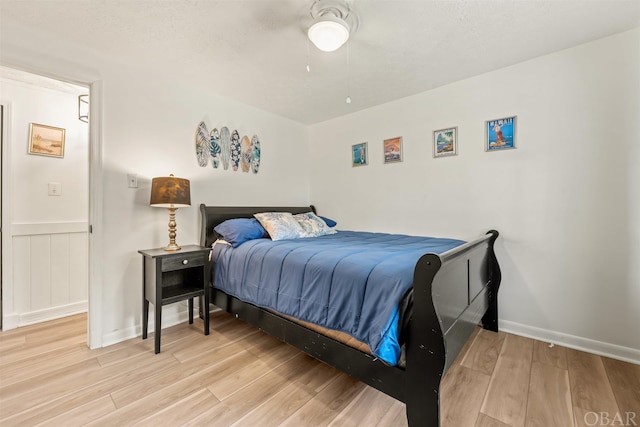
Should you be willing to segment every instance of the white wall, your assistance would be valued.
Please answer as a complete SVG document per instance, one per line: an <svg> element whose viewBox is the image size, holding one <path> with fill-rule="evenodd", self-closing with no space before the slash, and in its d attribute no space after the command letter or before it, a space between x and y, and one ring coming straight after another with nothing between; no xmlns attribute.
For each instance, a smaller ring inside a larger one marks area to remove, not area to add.
<svg viewBox="0 0 640 427"><path fill-rule="evenodd" d="M254 108L217 97L212 91L172 79L157 79L141 76L131 70L123 69L105 74L104 187L104 295L104 341L109 343L138 333L141 308L141 257L136 250L165 246L168 242L168 210L149 207L150 183L152 177L173 174L190 180L192 207L179 209L176 214L178 244L199 244L199 204L230 205L308 204L307 130L304 126ZM196 127L202 119L209 128L227 126L249 136L256 134L260 137L262 152L259 174L199 167L196 159L194 140ZM137 173L140 187L136 190L127 188L126 173ZM162 313L170 316L174 306L167 306Z"/></svg>
<svg viewBox="0 0 640 427"><path fill-rule="evenodd" d="M84 82L96 82L101 86L102 117L92 117L94 128L102 143L102 162L101 185L97 192L102 196L103 209L93 229L103 238L95 253L99 253L100 287L91 298L90 312L97 313L101 320L91 327L93 345L106 345L140 334L142 287L141 256L137 250L163 246L168 242L168 211L148 206L150 179L171 173L190 180L192 207L179 209L176 215L178 244L196 244L199 239L199 203L226 205L308 204L308 131L305 126L249 106L216 96L216 87L225 82L193 82L174 75L164 75L150 64L119 64L98 52L85 50L67 40L4 20L0 58L1 64ZM262 154L261 167L258 175L198 167L194 146L195 129L202 119L209 128L227 126L247 135L257 134L261 138ZM184 310L178 303L163 308L163 326L179 320ZM127 188L127 173L138 173L139 189Z"/></svg>
<svg viewBox="0 0 640 427"><path fill-rule="evenodd" d="M502 233L496 247L503 273L499 307L502 327L508 330L640 361L640 261L640 30L634 30L456 83L310 127L311 199L321 212L337 220L341 228L471 238L493 227ZM517 150L484 153L483 121L517 114ZM451 158L432 158L432 130L459 126L459 155ZM397 164L383 165L382 140L398 136L404 139L404 162ZM350 145L368 141L370 157L368 166L351 168Z"/></svg>
<svg viewBox="0 0 640 427"><path fill-rule="evenodd" d="M3 236L10 241L11 252L3 254L10 261L3 272L8 279L3 282L3 305L4 329L84 311L87 307L88 285L88 125L78 120L78 94L88 93L88 89L2 68L0 80L0 101L8 107L8 137L4 145L5 164L10 174L4 208L10 223ZM58 158L28 154L30 122L58 127L66 129L64 157ZM60 196L48 196L48 182L61 183Z"/></svg>
<svg viewBox="0 0 640 427"><path fill-rule="evenodd" d="M31 78L32 82L19 80L22 74L11 70L1 70L3 75L0 79L0 99L11 104L11 135L10 144L12 184L10 211L14 223L69 222L87 221L88 213L88 125L78 119L78 94L88 93L88 89L68 84L59 84L56 89L55 83L43 78ZM60 158L28 154L29 123L37 123L66 129L66 137L64 157ZM48 196L48 182L60 182L62 189L61 196ZM26 80L31 76L23 76Z"/></svg>

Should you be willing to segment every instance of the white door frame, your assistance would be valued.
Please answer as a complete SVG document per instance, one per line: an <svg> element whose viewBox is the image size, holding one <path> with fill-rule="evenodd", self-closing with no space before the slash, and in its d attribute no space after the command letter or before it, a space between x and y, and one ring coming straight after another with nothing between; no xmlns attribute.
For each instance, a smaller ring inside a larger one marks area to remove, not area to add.
<svg viewBox="0 0 640 427"><path fill-rule="evenodd" d="M18 68L24 71L45 76L50 78L90 87L89 153L89 263L87 344L91 349L102 347L102 277L103 235L102 228L103 218L102 211L103 206L102 175L103 166L102 153L102 125L103 85L102 80L86 75L77 75L77 69L70 72L69 76L33 71L26 67L14 67L9 64L0 64L10 68ZM3 239L2 262L5 267L2 271L2 283L12 283L11 265L10 239L6 238L11 235L11 224L8 206L9 202L10 174L8 160L10 153L8 149L3 154L2 183L2 196L5 208L2 213L2 225ZM10 122L11 112L11 103L0 100L5 107L5 116L6 120L4 128L6 142L11 136ZM2 316L6 317L8 305L13 300L13 295L4 294L2 300L3 307Z"/></svg>
<svg viewBox="0 0 640 427"><path fill-rule="evenodd" d="M89 279L87 344L92 349L102 347L102 331L103 307L102 303L103 277L102 267L103 251L103 234L102 230L103 218L103 193L102 126L103 89L102 80L97 80L89 83L90 93L89 137L90 141L89 156L89 224L90 229L89 238Z"/></svg>
<svg viewBox="0 0 640 427"><path fill-rule="evenodd" d="M10 244L12 233L10 213L10 208L11 204L9 199L11 184L11 175L9 171L8 159L10 158L11 152L9 141L11 137L11 104L8 100L0 99L0 102L3 106L3 130L2 141L3 145L2 164L2 219L2 257L1 261L3 265L2 272L2 326L3 330L15 327L7 319L6 313L13 311L13 296L12 287L7 287L5 283L12 283L12 253Z"/></svg>

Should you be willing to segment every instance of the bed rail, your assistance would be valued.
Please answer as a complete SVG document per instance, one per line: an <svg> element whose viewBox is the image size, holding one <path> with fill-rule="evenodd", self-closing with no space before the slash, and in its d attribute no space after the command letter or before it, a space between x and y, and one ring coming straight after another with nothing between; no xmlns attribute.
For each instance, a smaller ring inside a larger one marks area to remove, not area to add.
<svg viewBox="0 0 640 427"><path fill-rule="evenodd" d="M372 356L341 343L272 312L241 301L210 286L211 300L214 304L280 339L297 347L314 357L349 374L406 404L407 418L410 427L439 426L440 416L440 382L479 322L487 329L497 331L498 308L497 297L502 275L493 248L499 233L493 229L484 236L439 255L426 253L418 261L414 270L413 293L413 308L406 335L406 367L388 366ZM251 217L255 213L263 211L286 211L294 213L315 212L313 207L213 207L202 204L200 208L202 218L201 245L208 246L215 240L214 227L226 219Z"/></svg>

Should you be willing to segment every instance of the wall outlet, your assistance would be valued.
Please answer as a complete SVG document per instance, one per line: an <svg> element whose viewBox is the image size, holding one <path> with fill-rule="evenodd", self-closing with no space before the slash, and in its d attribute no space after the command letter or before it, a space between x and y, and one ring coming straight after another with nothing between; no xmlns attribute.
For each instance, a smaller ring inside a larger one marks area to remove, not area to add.
<svg viewBox="0 0 640 427"><path fill-rule="evenodd" d="M128 189L129 188L138 188L138 183L137 174L127 174Z"/></svg>
<svg viewBox="0 0 640 427"><path fill-rule="evenodd" d="M49 182L48 185L48 195L51 196L60 196L61 194L61 183L55 182Z"/></svg>

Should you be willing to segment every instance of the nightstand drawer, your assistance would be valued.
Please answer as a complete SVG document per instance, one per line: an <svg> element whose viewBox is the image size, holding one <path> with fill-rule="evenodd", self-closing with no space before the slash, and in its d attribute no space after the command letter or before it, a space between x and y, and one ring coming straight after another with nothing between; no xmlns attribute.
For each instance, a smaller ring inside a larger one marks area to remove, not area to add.
<svg viewBox="0 0 640 427"><path fill-rule="evenodd" d="M207 257L207 252L198 252L194 253L175 254L175 256L163 257L161 261L163 266L161 268L163 272L176 270L194 267L199 266L203 266Z"/></svg>

